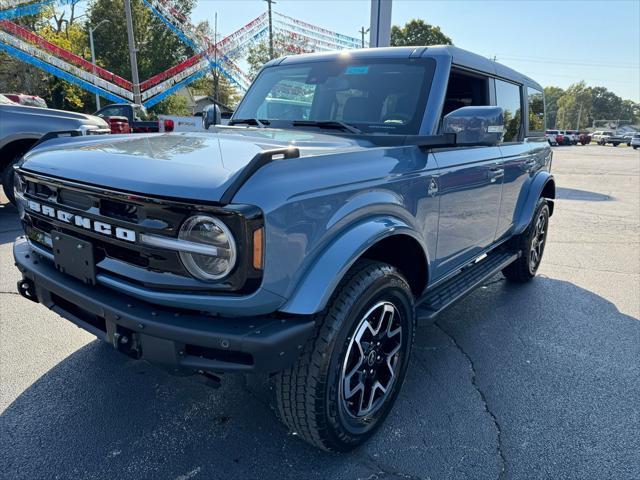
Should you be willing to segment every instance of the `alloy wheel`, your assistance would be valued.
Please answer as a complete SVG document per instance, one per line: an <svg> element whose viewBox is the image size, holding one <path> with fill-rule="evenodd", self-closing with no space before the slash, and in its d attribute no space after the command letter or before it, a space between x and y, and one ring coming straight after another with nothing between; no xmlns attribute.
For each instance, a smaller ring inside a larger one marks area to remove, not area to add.
<svg viewBox="0 0 640 480"><path fill-rule="evenodd" d="M377 412L391 393L398 376L401 364L402 332L401 316L398 310L391 302L381 301L368 310L360 321L349 343L342 369L340 390L342 406L351 417L360 418L369 416Z"/></svg>

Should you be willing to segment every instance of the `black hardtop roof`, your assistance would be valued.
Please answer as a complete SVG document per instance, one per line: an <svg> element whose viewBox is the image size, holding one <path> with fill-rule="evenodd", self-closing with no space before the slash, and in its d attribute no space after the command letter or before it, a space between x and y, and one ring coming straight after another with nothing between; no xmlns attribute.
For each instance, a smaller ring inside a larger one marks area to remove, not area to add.
<svg viewBox="0 0 640 480"><path fill-rule="evenodd" d="M450 57L453 65L467 68L499 77L518 83L529 85L540 90L543 88L534 80L506 66L482 56L451 45L439 45L424 47L391 47L348 50L304 54L284 57L269 62L264 66L279 65L284 65L314 61L331 61L343 58L351 58L359 60L366 59L399 58L421 58L430 57L435 58Z"/></svg>

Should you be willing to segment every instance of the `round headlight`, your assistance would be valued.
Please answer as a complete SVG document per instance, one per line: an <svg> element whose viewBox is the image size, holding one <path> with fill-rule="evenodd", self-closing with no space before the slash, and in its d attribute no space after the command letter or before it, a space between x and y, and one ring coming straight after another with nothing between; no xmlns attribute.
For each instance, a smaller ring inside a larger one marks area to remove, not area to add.
<svg viewBox="0 0 640 480"><path fill-rule="evenodd" d="M234 239L228 227L221 221L213 217L202 215L198 215L189 218L183 224L178 235L179 239L210 247L211 254L197 253L192 253L181 251L179 255L186 269L195 277L202 280L219 280L230 273L236 263L236 247Z"/></svg>

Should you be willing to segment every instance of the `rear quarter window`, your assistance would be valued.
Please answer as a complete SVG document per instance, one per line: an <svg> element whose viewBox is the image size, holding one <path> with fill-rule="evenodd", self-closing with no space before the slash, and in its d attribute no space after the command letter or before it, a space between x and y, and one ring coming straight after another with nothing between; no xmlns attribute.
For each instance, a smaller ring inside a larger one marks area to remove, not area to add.
<svg viewBox="0 0 640 480"><path fill-rule="evenodd" d="M543 132L545 128L545 109L544 96L543 92L527 86L528 112L528 123L527 128L528 132Z"/></svg>

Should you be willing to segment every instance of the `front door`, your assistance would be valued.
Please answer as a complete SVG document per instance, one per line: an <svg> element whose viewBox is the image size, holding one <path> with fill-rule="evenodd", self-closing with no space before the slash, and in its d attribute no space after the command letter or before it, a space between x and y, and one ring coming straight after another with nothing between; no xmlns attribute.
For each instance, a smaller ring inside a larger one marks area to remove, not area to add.
<svg viewBox="0 0 640 480"><path fill-rule="evenodd" d="M500 165L501 152L499 147L475 147L471 148L458 148L440 151L433 153L440 173L438 179L438 194L440 198L440 206L436 255L433 276L434 280L469 261L493 242L498 224L502 183L504 171Z"/></svg>

